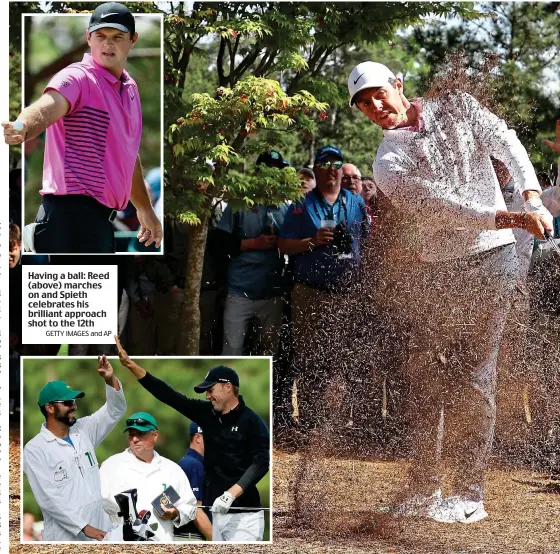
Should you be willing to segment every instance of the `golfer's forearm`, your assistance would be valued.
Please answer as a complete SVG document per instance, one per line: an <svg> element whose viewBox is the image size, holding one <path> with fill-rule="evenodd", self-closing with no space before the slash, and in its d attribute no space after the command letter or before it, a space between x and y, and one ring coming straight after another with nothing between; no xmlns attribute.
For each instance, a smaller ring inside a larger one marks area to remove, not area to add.
<svg viewBox="0 0 560 554"><path fill-rule="evenodd" d="M26 123L27 129L26 140L34 138L43 132L48 127L64 116L68 112L70 105L68 101L59 93L53 90L49 90L44 94L35 102L23 110L16 120Z"/></svg>
<svg viewBox="0 0 560 554"><path fill-rule="evenodd" d="M306 252L311 251L313 247L313 242L314 238L312 237L310 238L300 239L296 239L280 238L278 241L278 248L282 254L300 254Z"/></svg>
<svg viewBox="0 0 560 554"><path fill-rule="evenodd" d="M512 212L497 210L495 219L496 229L511 229L516 228L523 229L524 214L520 212Z"/></svg>
<svg viewBox="0 0 560 554"><path fill-rule="evenodd" d="M145 377L147 372L141 367L133 361L131 359L130 362L128 366L127 365L128 368L131 372L137 379L141 379Z"/></svg>
<svg viewBox="0 0 560 554"><path fill-rule="evenodd" d="M237 484L236 484L229 488L227 492L231 493L235 498L239 498L238 497L243 494L243 488Z"/></svg>
<svg viewBox="0 0 560 554"><path fill-rule="evenodd" d="M144 178L141 164L139 156L137 158L133 173L131 193L130 200L136 209L139 211L151 210L152 206Z"/></svg>
<svg viewBox="0 0 560 554"><path fill-rule="evenodd" d="M120 391L120 385L118 380L114 375L108 379L105 379L105 383L117 391Z"/></svg>

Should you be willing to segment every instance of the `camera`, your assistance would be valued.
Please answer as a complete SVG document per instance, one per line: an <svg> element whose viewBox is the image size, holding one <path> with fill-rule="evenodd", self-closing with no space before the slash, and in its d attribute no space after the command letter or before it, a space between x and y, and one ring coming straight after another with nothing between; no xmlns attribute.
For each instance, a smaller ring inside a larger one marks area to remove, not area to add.
<svg viewBox="0 0 560 554"><path fill-rule="evenodd" d="M345 222L341 222L336 225L334 230L333 243L332 242L333 247L337 249L339 253L347 255L353 253L353 239L352 235L347 226Z"/></svg>

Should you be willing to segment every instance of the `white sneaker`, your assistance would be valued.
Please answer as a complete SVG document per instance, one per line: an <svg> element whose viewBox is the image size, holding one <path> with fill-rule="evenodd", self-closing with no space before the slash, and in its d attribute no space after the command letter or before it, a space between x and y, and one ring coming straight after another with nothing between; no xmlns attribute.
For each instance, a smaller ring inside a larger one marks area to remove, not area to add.
<svg viewBox="0 0 560 554"><path fill-rule="evenodd" d="M395 517L416 517L425 516L432 507L438 505L442 500L441 489L437 489L432 495L421 495L423 494L416 495L396 506L392 512Z"/></svg>
<svg viewBox="0 0 560 554"><path fill-rule="evenodd" d="M457 496L451 496L429 507L426 515L430 518L438 522L449 523L473 523L481 520L487 517L488 515L484 508L483 501L473 501Z"/></svg>

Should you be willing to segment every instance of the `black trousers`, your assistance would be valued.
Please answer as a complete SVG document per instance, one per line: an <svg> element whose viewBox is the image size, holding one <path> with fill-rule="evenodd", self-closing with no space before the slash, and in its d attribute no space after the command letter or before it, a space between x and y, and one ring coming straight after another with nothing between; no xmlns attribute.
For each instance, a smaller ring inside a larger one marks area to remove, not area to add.
<svg viewBox="0 0 560 554"><path fill-rule="evenodd" d="M36 225L34 237L35 251L42 254L107 253L115 253L115 240L112 222L117 212L106 207L93 198L85 195L44 195L35 220Z"/></svg>

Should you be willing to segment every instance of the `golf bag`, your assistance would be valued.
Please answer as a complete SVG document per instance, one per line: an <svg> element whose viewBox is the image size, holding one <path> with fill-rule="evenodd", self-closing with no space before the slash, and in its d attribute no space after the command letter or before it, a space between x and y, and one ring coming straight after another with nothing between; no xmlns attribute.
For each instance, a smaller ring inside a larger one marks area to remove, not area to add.
<svg viewBox="0 0 560 554"><path fill-rule="evenodd" d="M151 512L143 510L139 515L136 508L137 498L137 489L130 489L118 494L114 497L119 507L120 511L118 515L123 518L123 540L128 542L149 541L154 535L158 525L158 522L148 525L148 522L151 516Z"/></svg>

